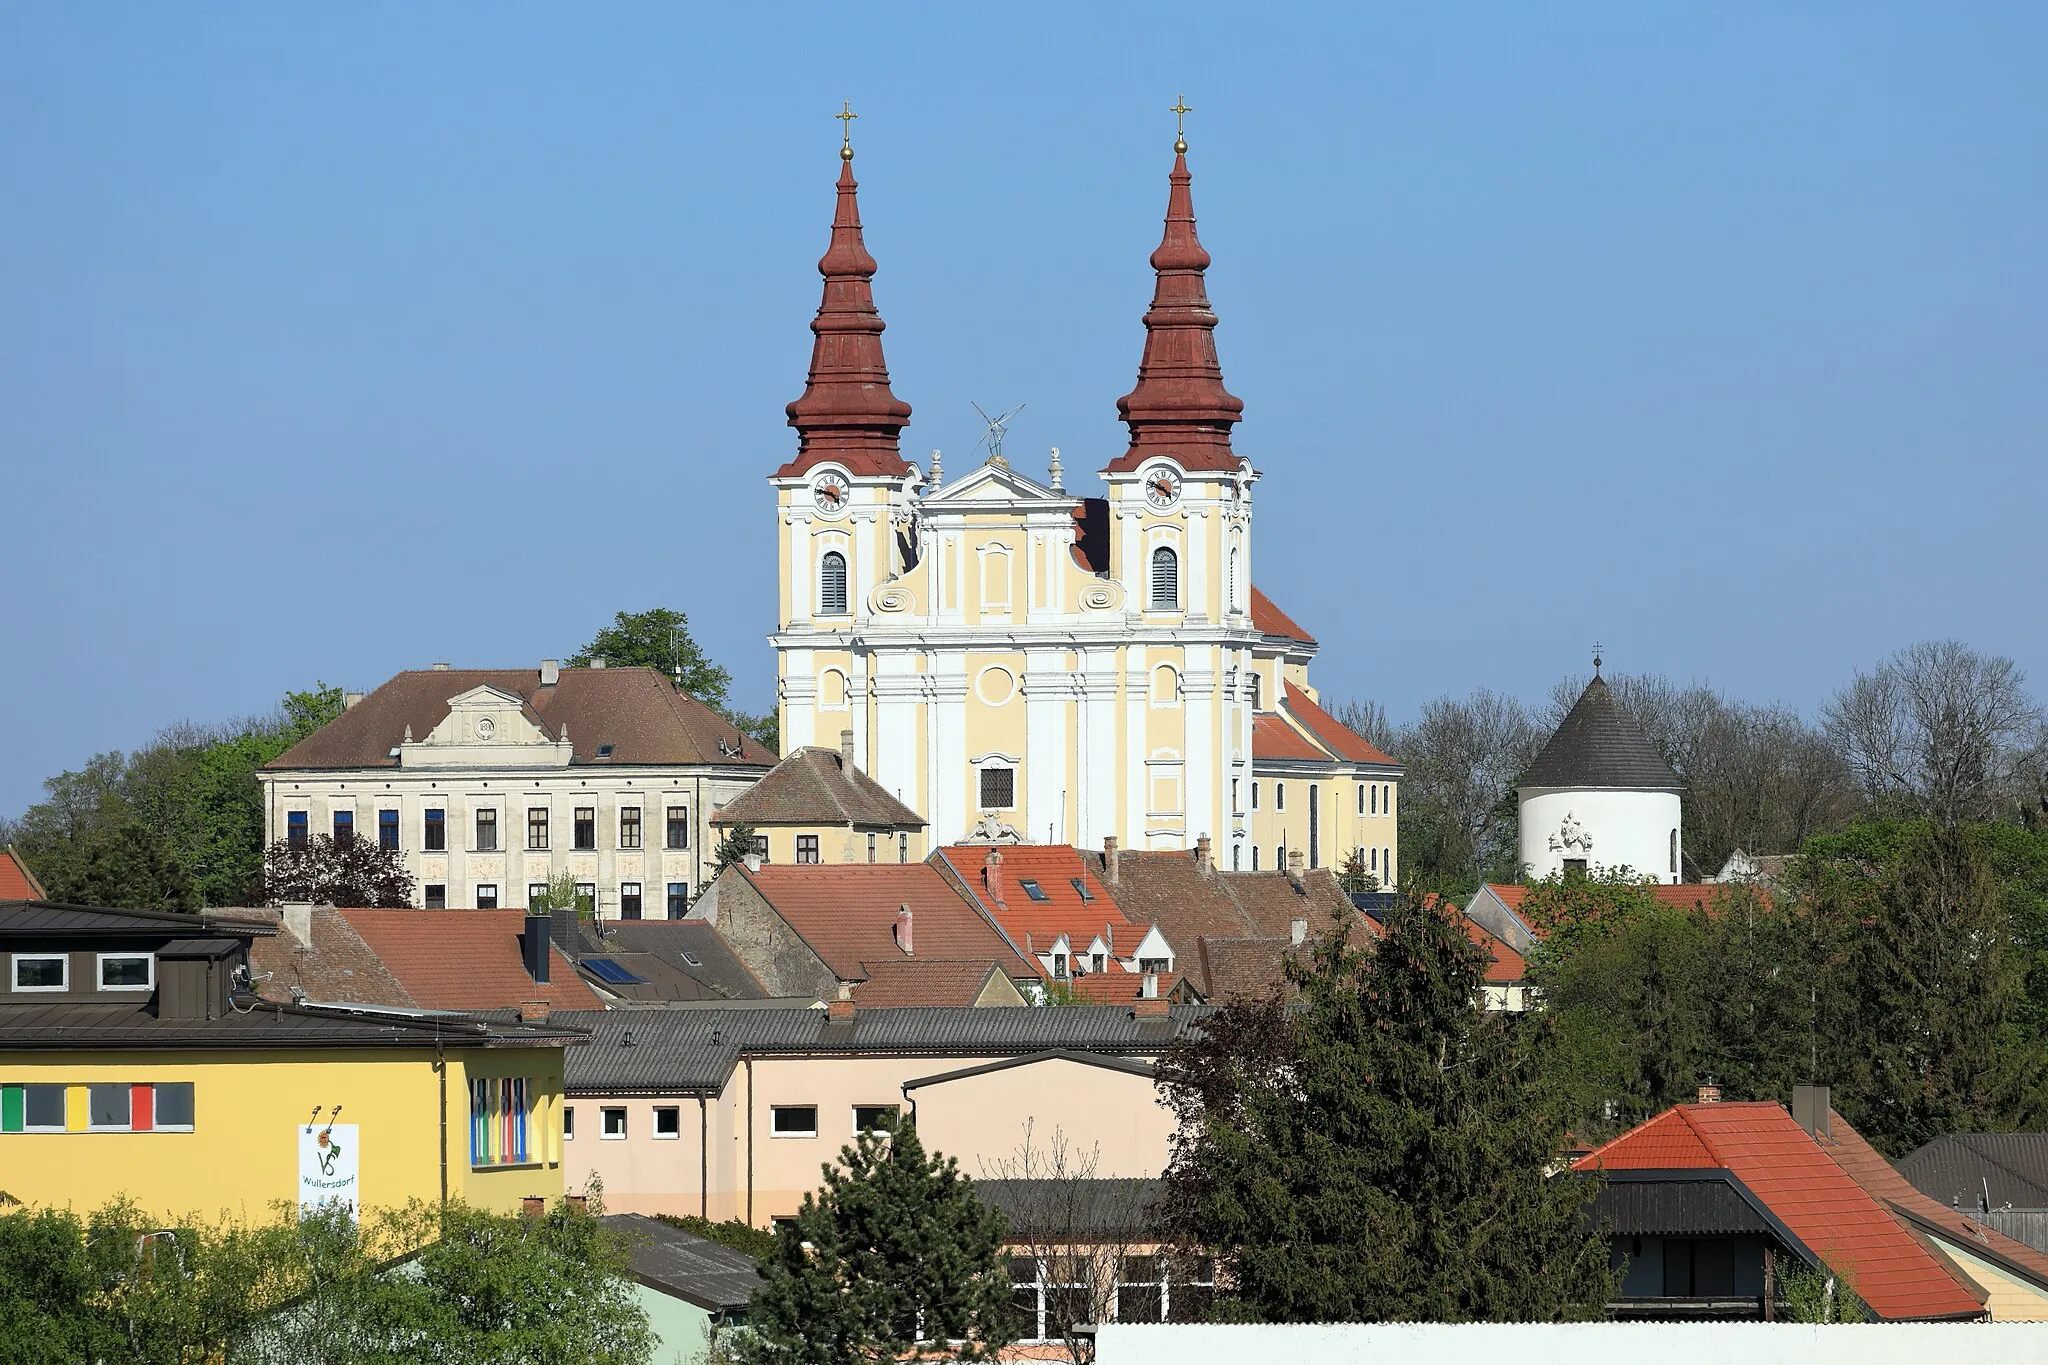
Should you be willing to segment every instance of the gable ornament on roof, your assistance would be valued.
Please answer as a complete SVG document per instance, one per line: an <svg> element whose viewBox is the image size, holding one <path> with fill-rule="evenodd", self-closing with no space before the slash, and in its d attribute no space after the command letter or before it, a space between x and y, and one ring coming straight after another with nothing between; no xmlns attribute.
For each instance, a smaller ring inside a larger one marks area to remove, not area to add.
<svg viewBox="0 0 2048 1365"><path fill-rule="evenodd" d="M999 819L994 813L984 811L963 839L962 843L977 844L1022 844L1024 840L1020 832L1013 826Z"/></svg>
<svg viewBox="0 0 2048 1365"><path fill-rule="evenodd" d="M1548 837L1549 848L1553 851L1588 853L1593 849L1592 836L1576 818L1574 813L1568 811L1559 829Z"/></svg>

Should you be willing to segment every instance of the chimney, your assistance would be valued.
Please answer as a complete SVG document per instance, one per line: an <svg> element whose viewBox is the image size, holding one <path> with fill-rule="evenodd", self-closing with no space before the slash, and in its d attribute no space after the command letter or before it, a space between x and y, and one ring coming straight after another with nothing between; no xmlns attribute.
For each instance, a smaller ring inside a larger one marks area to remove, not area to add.
<svg viewBox="0 0 2048 1365"><path fill-rule="evenodd" d="M1308 922L1305 918L1296 918L1291 921L1290 929L1291 947L1300 948L1304 943L1307 936Z"/></svg>
<svg viewBox="0 0 2048 1365"><path fill-rule="evenodd" d="M1110 835L1104 837L1104 852L1103 856L1104 880L1113 885L1119 881L1120 857L1118 840L1116 836Z"/></svg>
<svg viewBox="0 0 2048 1365"><path fill-rule="evenodd" d="M841 730L839 738L839 750L843 768L852 768L854 761L854 732L850 728Z"/></svg>
<svg viewBox="0 0 2048 1365"><path fill-rule="evenodd" d="M538 1196L525 1196L521 1201L520 1216L524 1219L541 1219L545 1213L545 1198Z"/></svg>
<svg viewBox="0 0 2048 1365"><path fill-rule="evenodd" d="M519 1021L523 1024L543 1024L548 1022L550 1015L550 1004L543 1000L522 1001L519 1010Z"/></svg>
<svg viewBox="0 0 2048 1365"><path fill-rule="evenodd" d="M1721 1091L1717 1085L1710 1083L1699 1085L1697 1092L1697 1104L1710 1104L1719 1103L1721 1099Z"/></svg>
<svg viewBox="0 0 2048 1365"><path fill-rule="evenodd" d="M522 956L525 967L533 981L540 984L548 984L550 957L549 945L553 926L550 915L529 913L525 917L524 931L522 935Z"/></svg>
<svg viewBox="0 0 2048 1365"><path fill-rule="evenodd" d="M1006 905L1001 873L1002 855L998 849L991 847L986 856L983 872L984 885L992 900L999 906Z"/></svg>
<svg viewBox="0 0 2048 1365"><path fill-rule="evenodd" d="M572 1213L579 1215L587 1214L588 1209L588 1195L564 1195L564 1203Z"/></svg>
<svg viewBox="0 0 2048 1365"><path fill-rule="evenodd" d="M589 667L593 669L603 669L607 667L607 660L602 656L596 656L590 662Z"/></svg>
<svg viewBox="0 0 2048 1365"><path fill-rule="evenodd" d="M363 701L365 694L358 692L345 692L344 697L344 709L352 709Z"/></svg>
<svg viewBox="0 0 2048 1365"><path fill-rule="evenodd" d="M1302 885L1305 866L1305 855L1301 849L1289 849L1287 860L1286 874L1289 880L1298 890Z"/></svg>
<svg viewBox="0 0 2048 1365"><path fill-rule="evenodd" d="M1211 859L1211 840L1209 835L1203 833L1196 842L1195 855L1200 870L1205 874L1213 870L1213 865Z"/></svg>
<svg viewBox="0 0 2048 1365"><path fill-rule="evenodd" d="M910 907L905 903L899 906L893 929L893 934L896 945L906 956L913 956L913 913Z"/></svg>
<svg viewBox="0 0 2048 1365"><path fill-rule="evenodd" d="M850 1025L856 1020L857 1008L853 995L852 984L843 982L839 985L836 998L827 1003L827 1023L834 1025Z"/></svg>
<svg viewBox="0 0 2048 1365"><path fill-rule="evenodd" d="M545 659L540 662L540 675L539 679L541 687L552 687L558 685L560 670L560 661L555 659Z"/></svg>
<svg viewBox="0 0 2048 1365"><path fill-rule="evenodd" d="M437 661L432 666L433 671L449 671L450 665L447 661Z"/></svg>
<svg viewBox="0 0 2048 1365"><path fill-rule="evenodd" d="M1831 1140L1831 1093L1828 1085L1796 1084L1793 1091L1792 1116L1802 1129L1819 1140Z"/></svg>
<svg viewBox="0 0 2048 1365"><path fill-rule="evenodd" d="M1142 997L1135 1001L1131 1013L1133 1018L1139 1020L1163 1020L1169 1017L1169 1001L1155 995L1150 997Z"/></svg>
<svg viewBox="0 0 2048 1365"><path fill-rule="evenodd" d="M313 945L311 921L313 908L312 902L288 902L282 906L282 926L303 949L311 949Z"/></svg>
<svg viewBox="0 0 2048 1365"><path fill-rule="evenodd" d="M1140 990L1140 998L1147 1000L1156 999L1158 995L1158 982L1157 973L1147 972L1142 975Z"/></svg>
<svg viewBox="0 0 2048 1365"><path fill-rule="evenodd" d="M578 923L579 917L577 909L573 906L552 909L549 913L550 938L565 954L573 957L582 951L581 938Z"/></svg>
<svg viewBox="0 0 2048 1365"><path fill-rule="evenodd" d="M759 852L749 851L744 858L744 865L749 873L757 873L761 870L762 860Z"/></svg>

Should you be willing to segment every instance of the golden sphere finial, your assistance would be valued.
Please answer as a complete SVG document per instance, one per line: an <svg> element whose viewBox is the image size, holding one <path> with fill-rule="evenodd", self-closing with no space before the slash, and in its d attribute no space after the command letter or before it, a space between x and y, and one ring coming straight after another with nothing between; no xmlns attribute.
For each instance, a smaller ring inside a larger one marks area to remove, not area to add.
<svg viewBox="0 0 2048 1365"><path fill-rule="evenodd" d="M1176 153L1184 155L1187 150L1184 134L1184 118L1186 113L1193 111L1191 106L1185 105L1185 98L1182 94L1177 99L1175 106L1170 107L1168 112L1176 113L1176 138L1174 149Z"/></svg>
<svg viewBox="0 0 2048 1365"><path fill-rule="evenodd" d="M843 144L840 153L842 161L850 162L853 158L853 151L849 144Z"/></svg>

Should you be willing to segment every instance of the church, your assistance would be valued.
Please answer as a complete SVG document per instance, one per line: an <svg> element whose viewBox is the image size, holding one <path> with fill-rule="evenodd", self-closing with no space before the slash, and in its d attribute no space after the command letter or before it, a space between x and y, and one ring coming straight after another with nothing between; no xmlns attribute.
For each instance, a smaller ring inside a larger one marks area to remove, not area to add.
<svg viewBox="0 0 2048 1365"><path fill-rule="evenodd" d="M872 282L878 266L863 239L850 141L844 141L807 385L787 410L798 450L772 474L778 536L778 701L783 751L850 744L855 764L929 823L933 842L973 840L1197 850L1230 871L1342 865L1354 855L1386 884L1398 878L1395 812L1402 767L1325 712L1307 675L1317 642L1254 587L1253 489L1261 474L1231 444L1243 404L1224 387L1204 277L1211 258L1198 240L1184 138L1176 138L1162 241L1149 260L1157 278L1135 387L1117 402L1129 443L1073 490L1056 452L1043 479L1015 469L997 450L978 468L947 483L938 454L921 470L899 448L912 409L892 391Z"/></svg>

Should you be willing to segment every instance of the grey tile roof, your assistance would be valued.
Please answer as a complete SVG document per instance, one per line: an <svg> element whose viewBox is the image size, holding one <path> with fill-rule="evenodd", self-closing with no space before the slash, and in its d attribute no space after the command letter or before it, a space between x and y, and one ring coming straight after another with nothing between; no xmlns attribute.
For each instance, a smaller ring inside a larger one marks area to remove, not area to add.
<svg viewBox="0 0 2048 1365"><path fill-rule="evenodd" d="M635 1214L610 1214L601 1219L605 1226L624 1238L634 1278L648 1287L713 1312L744 1307L761 1282L758 1264L743 1253L696 1236L651 1217Z"/></svg>
<svg viewBox="0 0 2048 1365"><path fill-rule="evenodd" d="M1943 1206L1976 1209L1988 1185L1991 1207L2048 1208L2048 1132L1990 1134L1952 1134L1937 1138L1899 1160L1895 1167L1914 1188Z"/></svg>
<svg viewBox="0 0 2048 1365"><path fill-rule="evenodd" d="M973 1178L972 1190L984 1203L1002 1212L1010 1225L1011 1244L1062 1241L1067 1237L1113 1237L1143 1233L1156 1229L1155 1203L1162 1183L1154 1178Z"/></svg>
<svg viewBox="0 0 2048 1365"><path fill-rule="evenodd" d="M607 921L601 939L588 924L578 924L578 960L609 957L643 980L642 984L623 987L599 980L604 990L634 1000L740 1000L765 998L767 991L711 923L691 920Z"/></svg>
<svg viewBox="0 0 2048 1365"><path fill-rule="evenodd" d="M275 934L275 927L237 919L188 913L83 907L45 902L0 902L0 934L11 937L27 935L72 936L83 935L128 937L162 935L184 939L214 931L253 937Z"/></svg>
<svg viewBox="0 0 2048 1365"><path fill-rule="evenodd" d="M249 996L222 1018L159 1018L148 1003L56 1003L46 1006L12 1006L0 1011L0 1050L75 1051L172 1048L197 1050L286 1047L428 1047L438 1042L453 1047L533 1044L552 1045L582 1041L581 1032L556 1026L525 1026L456 1015L427 1016L396 1012L355 1014L261 1001Z"/></svg>
<svg viewBox="0 0 2048 1365"><path fill-rule="evenodd" d="M1174 1006L1166 1019L1138 1019L1124 1006L1071 1006L1052 1008L903 1007L859 1010L851 1023L833 1024L822 1009L701 1008L654 1011L560 1012L550 1022L591 1030L590 1045L570 1050L565 1059L565 1087L575 1093L716 1093L743 1055L826 1054L958 1057L1017 1056L1054 1049L1145 1056L1159 1055L1192 1023L1214 1012L1203 1006Z"/></svg>
<svg viewBox="0 0 2048 1365"><path fill-rule="evenodd" d="M1597 673L1520 781L1520 786L1554 788L1623 788L1679 791L1683 784L1606 683Z"/></svg>

